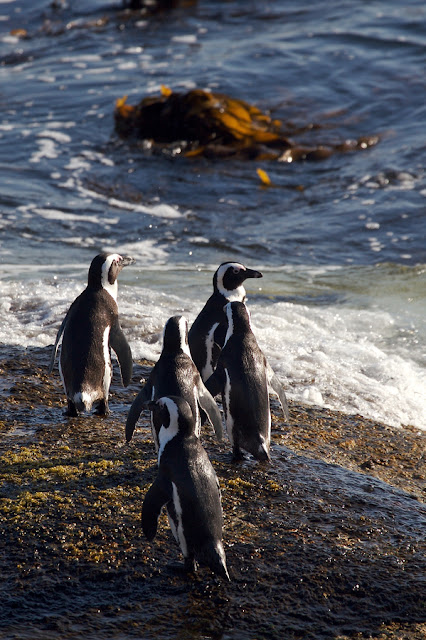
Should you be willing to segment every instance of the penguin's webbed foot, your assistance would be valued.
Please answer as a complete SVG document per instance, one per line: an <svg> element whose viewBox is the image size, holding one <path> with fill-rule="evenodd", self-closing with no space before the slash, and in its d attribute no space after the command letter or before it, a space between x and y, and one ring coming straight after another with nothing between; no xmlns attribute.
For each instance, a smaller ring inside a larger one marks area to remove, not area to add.
<svg viewBox="0 0 426 640"><path fill-rule="evenodd" d="M71 417L78 417L78 411L77 411L75 403L70 400L68 400L68 404L67 408L64 412L64 416Z"/></svg>
<svg viewBox="0 0 426 640"><path fill-rule="evenodd" d="M195 573L197 569L196 563L194 559L186 558L185 557L184 564L177 562L172 562L167 565L167 570L175 574L179 575L184 576Z"/></svg>
<svg viewBox="0 0 426 640"><path fill-rule="evenodd" d="M246 457L239 447L234 446L232 454L232 463L237 463L242 462L247 459L246 458Z"/></svg>
<svg viewBox="0 0 426 640"><path fill-rule="evenodd" d="M193 557L187 556L189 557L185 557L184 564L184 571L187 573L195 573L197 570L197 564L194 557Z"/></svg>
<svg viewBox="0 0 426 640"><path fill-rule="evenodd" d="M99 402L96 409L94 413L95 415L103 417L107 417L110 413L109 407L108 405L108 401L104 399L104 400L99 401Z"/></svg>

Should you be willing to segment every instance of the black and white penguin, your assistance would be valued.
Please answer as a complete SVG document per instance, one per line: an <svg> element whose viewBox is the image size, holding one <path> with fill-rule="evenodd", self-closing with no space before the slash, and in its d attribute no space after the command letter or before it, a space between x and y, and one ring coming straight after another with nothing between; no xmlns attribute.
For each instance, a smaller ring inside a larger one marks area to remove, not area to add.
<svg viewBox="0 0 426 640"><path fill-rule="evenodd" d="M224 305L229 302L236 301L244 302L246 293L243 283L247 278L262 278L262 272L247 268L238 262L225 262L220 265L213 277L213 293L191 326L189 333L189 345L192 357L201 374L203 381L207 380L214 371L221 349L224 343L227 329L226 316L224 312Z"/></svg>
<svg viewBox="0 0 426 640"><path fill-rule="evenodd" d="M120 366L123 386L127 386L131 380L133 367L131 350L119 322L117 302L118 283L117 278L122 268L135 262L133 258L115 253L101 253L93 259L89 269L87 287L75 300L70 307L57 334L50 362L49 374L53 368L60 340L63 333L59 368L68 403L66 415L74 417L81 411L90 411L93 405L97 406L97 415L105 415L109 414L108 403L109 389L112 377L110 350L112 348L117 355Z"/></svg>
<svg viewBox="0 0 426 640"><path fill-rule="evenodd" d="M142 530L149 541L153 540L157 532L158 520L162 507L166 505L170 527L184 557L186 571L196 571L197 563L208 566L214 573L229 581L229 577L222 540L223 516L219 484L216 474L205 450L196 434L196 421L190 406L182 397L163 397L150 403L159 446L158 455L158 476L145 495L142 510Z"/></svg>
<svg viewBox="0 0 426 640"><path fill-rule="evenodd" d="M279 380L268 363L258 344L251 327L249 313L244 302L229 302L225 307L228 325L225 343L220 355L215 371L205 383L212 395L222 394L226 428L233 450L234 460L242 459L241 448L250 453L259 461L270 461L271 416L269 401L269 386L279 397L285 418L288 419L288 408L285 393Z"/></svg>
<svg viewBox="0 0 426 640"><path fill-rule="evenodd" d="M182 316L172 316L166 323L164 328L162 352L147 381L133 402L129 411L126 423L126 441L130 441L141 412L148 402L163 396L180 396L188 402L193 412L196 426L196 435L199 436L201 431L201 423L200 408L204 411L214 428L217 438L221 441L223 432L220 411L214 399L207 390L191 357L188 344L188 327L186 318ZM158 451L158 443L156 433L153 428L153 435L155 446Z"/></svg>

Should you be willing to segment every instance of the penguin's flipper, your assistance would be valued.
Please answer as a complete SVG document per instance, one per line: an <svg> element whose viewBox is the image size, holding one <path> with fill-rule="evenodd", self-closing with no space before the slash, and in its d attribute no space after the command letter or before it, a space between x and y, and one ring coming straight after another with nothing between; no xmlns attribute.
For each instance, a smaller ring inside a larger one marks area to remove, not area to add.
<svg viewBox="0 0 426 640"><path fill-rule="evenodd" d="M151 399L152 391L152 384L149 379L148 381L139 393L133 402L131 406L127 417L125 431L126 438L126 442L130 441L133 435L135 427L140 415L143 408Z"/></svg>
<svg viewBox="0 0 426 640"><path fill-rule="evenodd" d="M224 387L225 380L225 376L223 367L221 366L221 362L218 362L218 366L213 373L205 382L205 386L212 396L213 398L220 393L221 393Z"/></svg>
<svg viewBox="0 0 426 640"><path fill-rule="evenodd" d="M289 410L286 396L283 385L278 377L274 372L271 366L267 362L266 364L268 385L272 390L278 397L280 402L284 417L287 420L289 420Z"/></svg>
<svg viewBox="0 0 426 640"><path fill-rule="evenodd" d="M215 341L212 345L212 352L211 361L214 369L215 366L216 367L217 362L220 356L222 349L220 345Z"/></svg>
<svg viewBox="0 0 426 640"><path fill-rule="evenodd" d="M126 338L117 320L117 322L111 326L109 340L109 344L116 354L120 365L121 374L123 386L127 387L131 380L133 371L133 363L131 350Z"/></svg>
<svg viewBox="0 0 426 640"><path fill-rule="evenodd" d="M145 497L142 508L142 529L146 537L149 541L153 540L157 532L158 519L160 515L162 507L172 498L171 487L169 491L166 484L158 476L146 494Z"/></svg>
<svg viewBox="0 0 426 640"><path fill-rule="evenodd" d="M217 327L214 332L214 348L217 352L212 355L216 358L216 362L219 356L226 339L226 335L228 327L226 322L221 322Z"/></svg>
<svg viewBox="0 0 426 640"><path fill-rule="evenodd" d="M198 401L201 408L207 415L208 418L214 429L218 441L223 440L223 430L222 421L219 409L213 397L205 386L200 377L197 385L198 397Z"/></svg>
<svg viewBox="0 0 426 640"><path fill-rule="evenodd" d="M59 329L57 333L54 346L52 350L51 357L49 365L48 373L51 374L53 370L54 365L58 349L60 340L66 324L68 317L68 313L67 313L63 320Z"/></svg>

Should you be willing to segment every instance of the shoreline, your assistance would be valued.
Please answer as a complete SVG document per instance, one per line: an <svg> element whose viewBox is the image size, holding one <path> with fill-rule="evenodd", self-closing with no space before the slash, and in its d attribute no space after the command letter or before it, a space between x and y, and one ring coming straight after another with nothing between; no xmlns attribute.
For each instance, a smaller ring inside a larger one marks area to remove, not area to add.
<svg viewBox="0 0 426 640"><path fill-rule="evenodd" d="M142 414L130 446L124 443L124 426L128 409L140 387L138 380L149 372L152 363L137 361L132 383L128 389L119 388L116 369L111 390L111 416L105 419L90 416L69 420L62 415L65 399L57 370L47 376L50 348L19 349L0 345L0 382L3 398L0 413L0 536L9 552L0 563L5 581L0 589L0 638L81 638L82 627L86 638L206 638L230 640L298 638L356 640L369 637L422 640L426 634L424 534L426 525L424 452L426 433L410 427L394 428L364 418L290 402L290 422L283 422L276 399L272 398L272 464L266 466L250 460L231 466L229 442L217 443L209 427L203 426L202 439L214 466L221 486L224 515L224 543L232 582L228 586L202 567L194 576L184 576L173 568L183 563L164 515L160 517L159 532L151 545L144 539L140 527L140 512L144 494L156 476L156 463L147 414Z"/></svg>

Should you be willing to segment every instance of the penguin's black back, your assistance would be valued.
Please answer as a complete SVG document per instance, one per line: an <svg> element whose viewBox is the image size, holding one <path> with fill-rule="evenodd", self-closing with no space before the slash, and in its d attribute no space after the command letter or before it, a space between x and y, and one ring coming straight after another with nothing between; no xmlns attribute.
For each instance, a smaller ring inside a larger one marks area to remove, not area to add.
<svg viewBox="0 0 426 640"><path fill-rule="evenodd" d="M244 304L240 302L231 303L232 314L229 318L229 334L226 343L221 353L216 371L214 375L220 383L227 424L232 431L232 437L234 453L238 453L240 447L251 453L258 459L267 459L270 437L270 415L266 360L251 329L249 316Z"/></svg>
<svg viewBox="0 0 426 640"><path fill-rule="evenodd" d="M191 358L186 354L182 352L174 353L169 353L163 351L152 372L152 383L155 389L155 398L159 398L165 396L179 396L186 400L190 406L194 416L197 415L198 411L196 396L194 389L196 385L196 378L199 374Z"/></svg>
<svg viewBox="0 0 426 640"><path fill-rule="evenodd" d="M224 343L226 334L227 322L223 308L227 301L224 295L216 290L210 297L190 328L188 336L188 340L192 358L200 373L206 364L207 353L206 340L213 326L217 324L215 331L213 340L221 349ZM214 369L220 350L213 358L213 369Z"/></svg>
<svg viewBox="0 0 426 640"><path fill-rule="evenodd" d="M264 356L252 332L235 334L230 337L221 353L221 362L228 372L231 386L230 403L232 416L238 416L238 421L248 426L257 423L269 414L269 400L265 362Z"/></svg>
<svg viewBox="0 0 426 640"><path fill-rule="evenodd" d="M91 388L96 388L102 386L105 367L103 342L105 329L111 327L118 315L117 304L108 292L100 288L87 287L74 301L69 310L63 336L61 354L61 368L68 393L81 390L82 384L89 379Z"/></svg>
<svg viewBox="0 0 426 640"><path fill-rule="evenodd" d="M208 378L215 369L219 355L225 341L227 325L226 315L223 308L231 300L244 302L246 293L243 284L246 279L262 277L260 272L247 268L240 263L232 262L224 262L218 268L213 277L213 293L210 297L193 323L189 332L189 345L193 359L204 380ZM213 328L217 324L213 334Z"/></svg>
<svg viewBox="0 0 426 640"><path fill-rule="evenodd" d="M182 518L185 536L189 552L197 556L201 546L201 541L205 543L216 539L222 540L223 518L220 493L216 474L207 454L199 440L195 435L184 437L178 435L166 445L160 459L159 466L160 472L166 476L177 488L182 510Z"/></svg>

